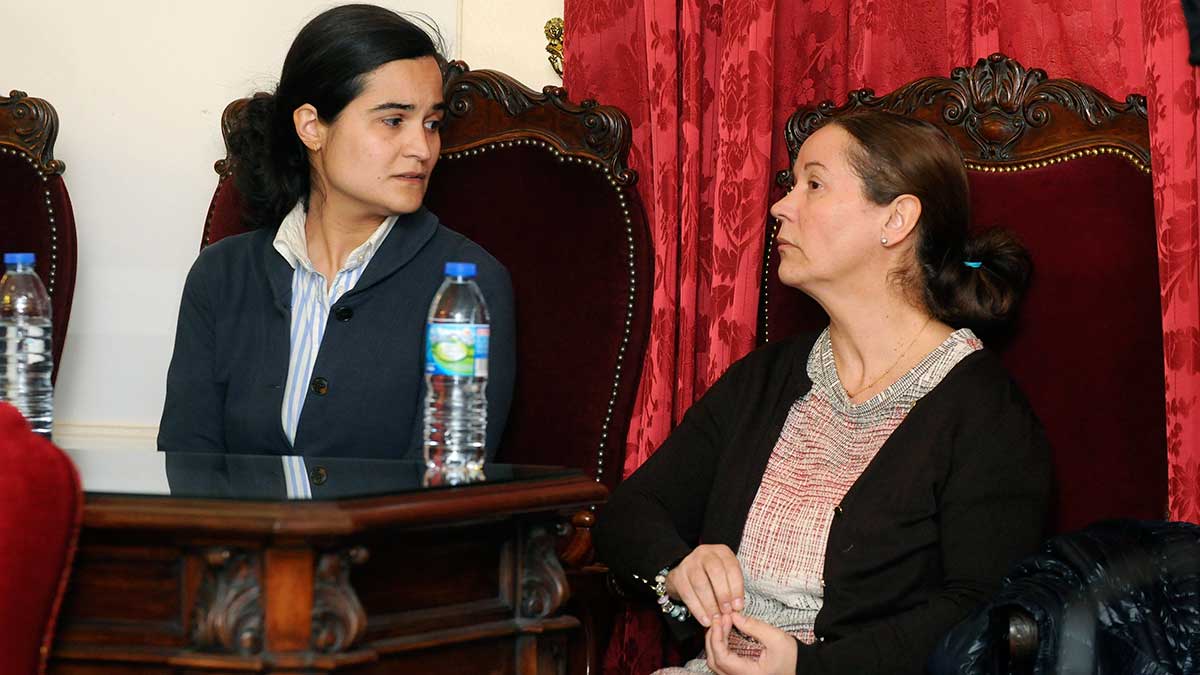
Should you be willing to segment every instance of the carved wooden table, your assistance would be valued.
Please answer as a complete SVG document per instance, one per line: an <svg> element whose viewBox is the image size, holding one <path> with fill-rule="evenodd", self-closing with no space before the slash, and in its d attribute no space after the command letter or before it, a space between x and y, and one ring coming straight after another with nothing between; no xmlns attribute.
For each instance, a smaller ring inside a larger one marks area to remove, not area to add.
<svg viewBox="0 0 1200 675"><path fill-rule="evenodd" d="M451 488L421 487L419 466L401 462L311 459L297 470L280 457L224 455L138 455L138 467L113 469L109 453L73 453L88 491L79 550L58 626L49 672L66 674L235 673L580 673L584 641L578 618L560 612L568 592L567 577L555 551L556 540L570 528L567 515L604 499L605 489L574 469L489 465L487 481ZM286 486L298 476L302 484L294 490Z"/></svg>

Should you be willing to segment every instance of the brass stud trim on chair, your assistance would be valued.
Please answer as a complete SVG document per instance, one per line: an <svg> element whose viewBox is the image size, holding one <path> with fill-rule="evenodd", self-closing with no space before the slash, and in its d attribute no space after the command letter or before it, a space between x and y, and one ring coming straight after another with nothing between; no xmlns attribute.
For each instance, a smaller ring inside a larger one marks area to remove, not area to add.
<svg viewBox="0 0 1200 675"><path fill-rule="evenodd" d="M217 200L220 193L226 182L230 178L223 176L218 179L218 184L214 192L208 213L205 220L204 229L202 235L202 248L211 244L211 226Z"/></svg>
<svg viewBox="0 0 1200 675"><path fill-rule="evenodd" d="M970 161L963 162L969 170L987 173L1010 173L1042 168L1057 164L1082 158L1104 155L1115 155L1127 161L1143 174L1151 175L1151 167L1144 162L1133 153L1125 149L1113 146L1098 146L1096 147L1076 150L1044 159L1010 164L982 164Z"/></svg>
<svg viewBox="0 0 1200 675"><path fill-rule="evenodd" d="M629 343L632 330L632 321L636 300L637 278L633 225L624 190L612 176L610 170L595 160L573 156L540 139L525 138L514 141L496 141L479 147L465 150L446 152L440 156L444 161L475 155L490 149L515 147L513 145L530 145L548 150L559 163L578 163L600 172L615 192L625 226L627 244L627 262L629 273L629 283L624 328L619 346L613 378L613 385L600 433L594 481L602 482L605 469L604 465L610 428L623 374L624 354Z"/></svg>
<svg viewBox="0 0 1200 675"><path fill-rule="evenodd" d="M763 344L769 343L769 323L768 319L769 299L769 294L764 292L762 300L762 314L761 314L763 337ZM780 226L779 219L774 219L767 247L763 254L769 261L770 251L774 249L776 240ZM769 280L770 270L768 265L764 264L763 269L762 280L760 288L765 289Z"/></svg>
<svg viewBox="0 0 1200 675"><path fill-rule="evenodd" d="M57 281L58 259L57 250L58 237L57 226L52 197L49 186L44 186L43 191L43 201L46 209L50 232L49 274L47 280L47 292L52 298L55 293ZM44 185L48 183L49 173L42 170L34 157L21 149L6 147L0 147L0 153L16 156L25 160L34 170Z"/></svg>

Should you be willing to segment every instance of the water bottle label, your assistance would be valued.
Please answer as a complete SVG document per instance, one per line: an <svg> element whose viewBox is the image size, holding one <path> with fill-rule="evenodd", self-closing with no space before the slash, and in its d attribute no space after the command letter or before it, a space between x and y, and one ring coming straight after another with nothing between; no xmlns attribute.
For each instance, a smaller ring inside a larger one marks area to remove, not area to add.
<svg viewBox="0 0 1200 675"><path fill-rule="evenodd" d="M444 324L432 323L428 325L426 345L426 374L435 375L488 377L488 348L490 329L489 325L473 324Z"/></svg>

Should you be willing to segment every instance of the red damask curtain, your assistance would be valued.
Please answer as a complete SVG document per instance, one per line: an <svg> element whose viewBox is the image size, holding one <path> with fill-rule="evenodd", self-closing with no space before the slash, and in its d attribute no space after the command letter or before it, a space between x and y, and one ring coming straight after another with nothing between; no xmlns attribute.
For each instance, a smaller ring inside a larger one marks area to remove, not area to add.
<svg viewBox="0 0 1200 675"><path fill-rule="evenodd" d="M627 111L634 126L633 168L637 169L656 248L653 322L641 385L627 443L626 475L654 451L691 403L735 360L753 348L764 225L774 171L788 165L780 130L794 108L826 99L843 100L849 90L869 85L884 93L920 76L939 75L998 51L1052 74L1086 82L1119 99L1134 91L1149 97L1161 274L1168 414L1171 517L1200 523L1200 229L1197 222L1197 104L1195 71L1187 62L1187 38L1179 0L918 0L565 0L565 86L575 99L594 98ZM644 639L657 619L641 616L644 626L615 634L608 672L648 673L662 659L656 639Z"/></svg>

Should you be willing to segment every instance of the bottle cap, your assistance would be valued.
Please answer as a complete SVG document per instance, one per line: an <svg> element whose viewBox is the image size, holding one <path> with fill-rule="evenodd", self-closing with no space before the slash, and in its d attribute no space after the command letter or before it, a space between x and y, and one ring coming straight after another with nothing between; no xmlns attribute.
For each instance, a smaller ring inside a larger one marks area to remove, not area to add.
<svg viewBox="0 0 1200 675"><path fill-rule="evenodd" d="M444 270L445 275L450 276L472 278L476 276L477 271L475 263L461 262L446 262Z"/></svg>
<svg viewBox="0 0 1200 675"><path fill-rule="evenodd" d="M27 264L32 265L35 261L35 253L4 253L4 264Z"/></svg>

